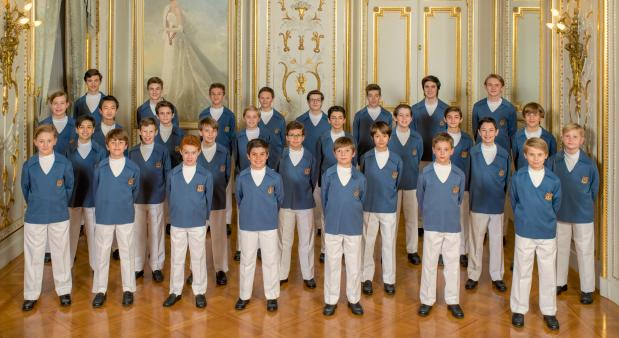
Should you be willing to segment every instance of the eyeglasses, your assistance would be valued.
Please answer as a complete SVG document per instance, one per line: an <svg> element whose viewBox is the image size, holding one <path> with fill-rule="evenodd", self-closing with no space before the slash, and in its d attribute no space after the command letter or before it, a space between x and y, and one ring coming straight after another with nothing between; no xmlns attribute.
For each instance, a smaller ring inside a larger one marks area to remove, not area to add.
<svg viewBox="0 0 619 338"><path fill-rule="evenodd" d="M287 137L294 138L300 138L304 136L303 134L288 134Z"/></svg>
<svg viewBox="0 0 619 338"><path fill-rule="evenodd" d="M322 99L310 99L309 101L314 103L321 102L322 102Z"/></svg>

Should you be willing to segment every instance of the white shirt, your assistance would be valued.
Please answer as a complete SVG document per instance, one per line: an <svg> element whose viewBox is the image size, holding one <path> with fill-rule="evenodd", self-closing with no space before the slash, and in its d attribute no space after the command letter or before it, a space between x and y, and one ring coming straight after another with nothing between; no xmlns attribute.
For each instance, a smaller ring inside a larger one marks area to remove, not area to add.
<svg viewBox="0 0 619 338"><path fill-rule="evenodd" d="M116 128L116 124L109 126L106 124L102 122L100 125L101 125L102 133L103 131L104 136L108 136L106 135L112 130Z"/></svg>
<svg viewBox="0 0 619 338"><path fill-rule="evenodd" d="M316 126L318 125L324 114L322 112L318 114L314 114L310 112L309 114L308 114L313 125Z"/></svg>
<svg viewBox="0 0 619 338"><path fill-rule="evenodd" d="M250 141L259 137L260 131L261 130L257 127L258 128L252 129L254 130L246 129L246 134L248 141Z"/></svg>
<svg viewBox="0 0 619 338"><path fill-rule="evenodd" d="M211 117L216 121L218 121L221 116L222 116L224 109L223 107L217 108L215 108L211 107L210 110Z"/></svg>
<svg viewBox="0 0 619 338"><path fill-rule="evenodd" d="M545 174L545 170L543 168L540 170L535 170L530 167L529 166L528 173L535 188L539 187L543 179Z"/></svg>
<svg viewBox="0 0 619 338"><path fill-rule="evenodd" d="M189 184L195 175L197 166L196 165L190 166L183 164L182 169L182 171L183 177L186 183Z"/></svg>
<svg viewBox="0 0 619 338"><path fill-rule="evenodd" d="M376 120L379 115L380 115L381 109L380 107L370 108L372 107L367 107L367 110L369 114L372 119L372 120Z"/></svg>
<svg viewBox="0 0 619 338"><path fill-rule="evenodd" d="M389 152L388 148L386 151L379 151L375 149L375 153L377 164L379 168L380 169L384 168L388 160L389 156Z"/></svg>
<svg viewBox="0 0 619 338"><path fill-rule="evenodd" d="M497 152L497 148L496 144L494 144L490 146L485 146L483 143L481 146L482 154L487 165L490 165L494 160L496 156Z"/></svg>
<svg viewBox="0 0 619 338"><path fill-rule="evenodd" d="M268 111L262 111L260 112L261 118L264 124L268 124L268 123L273 116L274 114L273 109L272 109Z"/></svg>
<svg viewBox="0 0 619 338"><path fill-rule="evenodd" d="M339 165L337 165L337 171L338 177L340 181L345 187L351 178L352 174L352 167L350 168L346 168L342 167Z"/></svg>
<svg viewBox="0 0 619 338"><path fill-rule="evenodd" d="M118 177L121 173L125 165L125 158L124 156L119 159L114 159L110 158L109 160L109 164L114 177Z"/></svg>
<svg viewBox="0 0 619 338"><path fill-rule="evenodd" d="M154 147L154 143L148 145L142 144L140 144L140 151L143 158L145 162L148 161L148 160L152 154Z"/></svg>
<svg viewBox="0 0 619 338"><path fill-rule="evenodd" d="M433 166L434 170L437 176L441 183L445 183L451 171L451 163L447 165L442 165L435 162L434 161Z"/></svg>
<svg viewBox="0 0 619 338"><path fill-rule="evenodd" d="M98 108L100 99L101 97L101 93L96 93L98 94L92 95L87 93L86 96L86 103L90 112L92 112L96 109Z"/></svg>
<svg viewBox="0 0 619 338"><path fill-rule="evenodd" d="M407 129L407 130L403 132L396 128L396 135L400 143L404 146L407 142L410 136L410 129Z"/></svg>
<svg viewBox="0 0 619 338"><path fill-rule="evenodd" d="M492 102L494 101L487 100L487 103L490 110L492 112L496 111L501 104L502 102L502 98L501 98L497 101Z"/></svg>
<svg viewBox="0 0 619 338"><path fill-rule="evenodd" d="M266 173L266 167L261 168L263 169L255 169L251 168L250 171L252 178L256 186L260 186L263 180Z"/></svg>
<svg viewBox="0 0 619 338"><path fill-rule="evenodd" d="M173 129L173 125L168 126L170 127L165 126L162 124L160 124L159 131L160 136L163 141L163 142L167 142L167 141L171 135Z"/></svg>
<svg viewBox="0 0 619 338"><path fill-rule="evenodd" d="M304 149L302 147L301 150L295 150L291 149L289 150L289 154L292 164L295 166L300 162L302 158L304 153Z"/></svg>
<svg viewBox="0 0 619 338"><path fill-rule="evenodd" d="M82 143L78 142L77 150L80 156L84 159L86 158L92 149L92 142L90 141L86 143Z"/></svg>
<svg viewBox="0 0 619 338"><path fill-rule="evenodd" d="M436 102L431 104L427 103L427 101L425 102L425 106L426 110L430 116L432 116L436 109L438 105L438 99Z"/></svg>
<svg viewBox="0 0 619 338"><path fill-rule="evenodd" d="M58 134L62 133L68 122L68 118L66 115L62 118L58 119L52 118L52 121L54 126L58 133Z"/></svg>
<svg viewBox="0 0 619 338"><path fill-rule="evenodd" d="M156 111L156 107L157 103L152 101L149 101L150 108L152 113L153 113L154 116L157 116Z"/></svg>
<svg viewBox="0 0 619 338"><path fill-rule="evenodd" d="M339 132L333 132L333 130L332 129L330 133L332 141L333 142L335 142L338 138L343 137L345 136L345 132L343 130Z"/></svg>
<svg viewBox="0 0 619 338"><path fill-rule="evenodd" d="M216 152L217 145L216 143L212 143L214 144L209 147L208 147L203 144L202 143L201 149L202 147L202 153L206 160L210 163L212 160Z"/></svg>
<svg viewBox="0 0 619 338"><path fill-rule="evenodd" d="M39 163L43 172L47 175L50 171L54 163L55 157L54 153L53 152L49 155L43 156L39 156Z"/></svg>
<svg viewBox="0 0 619 338"><path fill-rule="evenodd" d="M460 132L455 133L449 132L448 133L452 138L454 142L454 147L456 147L459 143L461 139L462 133Z"/></svg>
<svg viewBox="0 0 619 338"><path fill-rule="evenodd" d="M529 139L535 137L540 138L542 133L542 129L543 128L539 127L538 128L536 131L532 132L527 131L526 127L524 130L524 131L526 138Z"/></svg>
<svg viewBox="0 0 619 338"><path fill-rule="evenodd" d="M566 166L569 172L571 172L574 168L576 164L578 161L580 153L580 150L579 150L574 154L567 154L569 153L565 152L565 160Z"/></svg>

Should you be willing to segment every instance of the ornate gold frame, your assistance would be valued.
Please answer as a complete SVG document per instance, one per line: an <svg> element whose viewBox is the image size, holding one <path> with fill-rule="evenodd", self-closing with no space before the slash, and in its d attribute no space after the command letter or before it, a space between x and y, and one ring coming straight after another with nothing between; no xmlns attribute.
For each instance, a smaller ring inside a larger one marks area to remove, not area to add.
<svg viewBox="0 0 619 338"><path fill-rule="evenodd" d="M522 103L517 101L513 94L514 89L517 87L517 54L515 50L518 45L519 34L518 31L518 18L522 17L527 13L539 13L540 18L539 23L540 21L539 52L540 65L539 78L539 103L544 105L544 80L545 46L544 13L543 9L540 7L533 7L524 6L520 7L513 7L513 17L512 24L513 26L511 51L512 55L511 65L512 85L512 102L519 111Z"/></svg>

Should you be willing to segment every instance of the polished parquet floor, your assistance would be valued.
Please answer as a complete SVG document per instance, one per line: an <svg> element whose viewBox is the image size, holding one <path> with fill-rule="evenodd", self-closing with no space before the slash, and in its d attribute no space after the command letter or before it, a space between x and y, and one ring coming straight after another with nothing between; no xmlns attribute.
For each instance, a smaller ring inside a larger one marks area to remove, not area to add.
<svg viewBox="0 0 619 338"><path fill-rule="evenodd" d="M196 309L190 287L185 287L182 300L171 308L163 308L162 304L168 293L169 262L166 260L165 281L159 285L153 282L149 271L138 282L135 304L127 309L121 306L121 295L119 262L112 260L107 302L104 308L95 310L91 306L92 295L90 291L92 279L88 261L85 237L80 238L77 261L73 273L73 303L71 307L61 308L53 288L50 264L45 266L43 292L35 310L25 313L21 311L23 296L23 255L16 259L0 271L0 337L9 337L250 337L254 336L277 337L527 337L557 336L562 337L619 337L619 306L595 294L594 304L585 306L579 303L578 282L576 273L572 272L569 281L569 291L558 297L558 317L562 328L555 333L546 329L539 311L537 299L537 277L535 273L531 295L530 311L525 318L525 328L517 329L512 327L509 305L509 292L499 293L492 289L487 270L487 260L478 288L472 292L464 289L466 270L461 268L461 303L466 317L458 321L449 315L442 297L443 276L439 268L438 299L429 317L419 318L416 313L419 303L419 286L421 267L409 264L406 259L404 244L404 227L400 226L398 238L397 275L397 293L390 297L383 292L379 276L374 279L374 296L361 296L365 314L360 317L352 315L346 306L344 285L336 314L329 318L322 316L323 298L323 267L318 260L320 239L316 236L316 276L318 288L311 290L304 288L294 249L290 281L282 287L278 312L268 314L262 287L261 271L258 265L253 297L247 309L241 312L234 310L234 304L238 296L238 263L231 260L228 285L222 287L215 284L210 249L210 239L207 239L209 277L206 309ZM513 249L513 237L507 237L505 282L511 287L511 274L509 270ZM376 275L380 276L380 264ZM377 242L377 263L379 246Z"/></svg>

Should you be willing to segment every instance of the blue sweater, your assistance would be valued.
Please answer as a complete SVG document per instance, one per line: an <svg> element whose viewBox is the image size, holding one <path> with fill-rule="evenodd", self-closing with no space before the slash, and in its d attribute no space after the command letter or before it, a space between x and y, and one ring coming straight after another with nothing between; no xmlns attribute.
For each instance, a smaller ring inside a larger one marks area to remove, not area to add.
<svg viewBox="0 0 619 338"><path fill-rule="evenodd" d="M73 192L69 203L69 207L81 207L90 208L94 207L93 181L95 168L99 162L103 160L107 155L107 151L96 143L91 141L91 150L84 160L77 150L77 142L68 149L66 156L72 163L75 180Z"/></svg>
<svg viewBox="0 0 619 338"><path fill-rule="evenodd" d="M381 111L376 120L373 120L368 111L366 106L355 114L352 128L353 140L357 147L357 159L360 159L363 154L375 146L371 134L371 127L375 122L382 121L387 123L391 127L393 123L393 119L391 114L388 111L381 107Z"/></svg>
<svg viewBox="0 0 619 338"><path fill-rule="evenodd" d="M334 143L331 137L331 132L332 131L328 130L321 135L316 146L315 157L318 163L320 169L320 173L323 174L329 168L337 163L334 153L334 149L333 147ZM345 137L352 138L351 134L345 132ZM357 159L353 158L353 166L356 166L356 160Z"/></svg>
<svg viewBox="0 0 619 338"><path fill-rule="evenodd" d="M516 169L517 170L529 164L528 163L524 155L524 144L527 139L524 128L520 128L512 138L511 146L512 156L513 156ZM549 158L555 154L557 150L557 144L554 136L547 131L543 127L541 137L547 144L549 152L548 156ZM548 160L545 163L546 166L548 164Z"/></svg>
<svg viewBox="0 0 619 338"><path fill-rule="evenodd" d="M94 185L96 223L106 225L115 225L133 223L135 214L134 207L134 203L138 196L138 188L140 184L140 170L138 166L128 158L125 157L125 166L118 177L113 176L108 157L100 162L95 170L93 183Z"/></svg>
<svg viewBox="0 0 619 338"><path fill-rule="evenodd" d="M477 142L480 142L480 138L478 134L479 124L479 120L485 117L490 117L495 120L499 129L499 133L495 141L500 146L507 150L511 149L511 140L517 129L517 124L516 109L510 102L503 98L501 104L494 112L490 111L487 101L487 97L474 104L473 108L472 123L472 127L476 137Z"/></svg>
<svg viewBox="0 0 619 338"><path fill-rule="evenodd" d="M286 143L285 137L286 129L286 123L285 119L282 114L277 111L278 110L273 109L273 114L271 118L268 123L269 124L264 124L261 118L258 125L260 129L266 128L275 135L275 139L272 141L274 142L277 140L279 143L279 150L283 148ZM282 151L280 150L280 155Z"/></svg>
<svg viewBox="0 0 619 338"><path fill-rule="evenodd" d="M544 177L540 185L536 188L533 184L528 171L529 167L525 166L517 171L513 176L510 186L510 198L515 220L515 231L518 236L533 239L552 239L556 237L556 225L557 219L556 215L561 205L561 184L559 178L553 173L546 168Z"/></svg>
<svg viewBox="0 0 619 338"><path fill-rule="evenodd" d="M581 150L578 161L571 172L567 169L565 161L565 154L563 150L559 152L548 161L552 171L558 176L561 182L562 195L561 204L557 216L559 221L571 223L589 223L594 221L594 201L598 193L599 185L599 176L596 163Z"/></svg>
<svg viewBox="0 0 619 338"><path fill-rule="evenodd" d="M98 107L100 102L97 105L94 111L90 111L86 102L86 95L83 95L74 102L73 107L73 117L76 121L79 116L88 114L94 117L97 125L99 124L102 118ZM102 98L106 96L104 93L100 92Z"/></svg>
<svg viewBox="0 0 619 338"><path fill-rule="evenodd" d="M470 208L471 212L487 214L499 214L504 213L504 208L506 195L510 173L510 168L511 162L508 152L497 144L497 153L493 162L488 165L486 163L481 148L482 144L480 143L472 148L470 154L471 171L470 174Z"/></svg>
<svg viewBox="0 0 619 338"><path fill-rule="evenodd" d="M385 165L382 169L378 167L375 150L374 148L364 154L361 159L360 169L366 178L367 185L366 190L367 193L363 205L364 212L385 213L395 213L397 205L397 193L403 165L401 158L397 153L390 151L389 156Z"/></svg>
<svg viewBox="0 0 619 338"><path fill-rule="evenodd" d="M389 149L399 155L402 160L402 170L400 173L398 190L414 190L417 188L417 184L419 173L419 164L424 150L423 141L420 135L413 130L410 130L410 135L405 145L402 145L394 130L388 144Z"/></svg>
<svg viewBox="0 0 619 338"><path fill-rule="evenodd" d="M74 118L68 117L67 123L64 129L60 132L58 136L56 145L54 146L54 150L59 153L64 155L68 150L70 146L77 142L77 134L75 122ZM53 125L53 121L51 116L40 122L40 125Z"/></svg>
<svg viewBox="0 0 619 338"><path fill-rule="evenodd" d="M303 148L303 155L299 163L295 166L292 162L290 156L290 152L287 147L283 152L283 156L277 169L278 173L281 175L284 189L284 199L282 204L282 208L297 210L311 209L315 207L315 203L313 197L313 191L317 183L319 174L316 162L313 155L307 149Z"/></svg>
<svg viewBox="0 0 619 338"><path fill-rule="evenodd" d="M304 125L304 133L305 135L303 143L303 147L311 152L317 157L316 148L320 138L323 134L331 129L328 119L327 115L323 113L319 122L315 127L310 117L310 113L309 111L299 116L296 120Z"/></svg>
<svg viewBox="0 0 619 338"><path fill-rule="evenodd" d="M166 189L169 197L168 201L169 205L171 225L184 228L198 227L205 226L210 214L212 204L213 188L213 179L210 172L198 164L194 176L188 184L185 180L182 171L183 164L181 164L173 168L166 182Z"/></svg>
<svg viewBox="0 0 619 338"><path fill-rule="evenodd" d="M157 124L158 128L160 123L156 112L152 111L150 104L150 100L146 100L141 106L139 106L136 112L136 122L137 122L136 126L139 126L140 121L145 118L149 117L154 118ZM173 114L172 123L173 125L178 127L179 125L178 115L175 106L172 110Z"/></svg>
<svg viewBox="0 0 619 338"><path fill-rule="evenodd" d="M215 154L210 162L208 162L202 152L200 154L198 158L198 165L208 170L211 174L213 180L212 205L212 210L221 210L226 208L226 189L230 176L231 163L230 162L230 156L225 146L217 143Z"/></svg>
<svg viewBox="0 0 619 338"><path fill-rule="evenodd" d="M437 106L433 114L430 116L425 106L425 99L423 99L411 107L413 116L413 120L411 129L417 131L421 136L423 140L424 150L421 160L424 161L432 161L432 140L435 135L441 132L445 132L447 130L447 126L444 120L444 113L448 106L446 103L439 99Z"/></svg>
<svg viewBox="0 0 619 338"><path fill-rule="evenodd" d="M44 173L40 165L38 153L36 154L23 164L21 176L21 187L27 206L26 212L24 218L24 222L35 224L47 224L65 221L69 219L68 202L71 196L73 190L74 180L73 169L70 161L59 153L54 152L54 162L48 174Z"/></svg>
<svg viewBox="0 0 619 338"><path fill-rule="evenodd" d="M332 235L347 235L351 236L362 235L363 231L363 205L366 195L366 180L364 175L352 165L352 176L347 184L343 186L337 174L337 164L327 170L322 176L322 181L321 193L325 222L325 232Z"/></svg>
<svg viewBox="0 0 619 338"><path fill-rule="evenodd" d="M461 231L460 217L460 206L463 198L465 183L465 174L455 165L451 165L451 170L447 179L444 183L440 181L434 169L433 162L425 167L419 177L419 181L417 185L417 198L423 220L425 230L432 231L450 233L458 233Z"/></svg>
<svg viewBox="0 0 619 338"><path fill-rule="evenodd" d="M233 112L226 107L223 107L223 113L217 121L218 125L218 133L216 138L216 142L222 145L231 153L232 151L234 140L236 136L236 125L235 116ZM212 117L210 111L211 107L206 107L199 115L199 121L207 117Z"/></svg>
<svg viewBox="0 0 619 338"><path fill-rule="evenodd" d="M247 153L247 149L248 139L246 133L246 129L242 129L238 134L234 142L233 153L235 158L236 172L237 174L249 167L250 164ZM263 127L259 127L259 133L258 137L269 144L269 156L267 164L270 168L277 168L281 155L282 149L277 137L268 129Z"/></svg>
<svg viewBox="0 0 619 338"><path fill-rule="evenodd" d="M236 180L236 197L238 208L238 221L241 230L246 231L263 231L274 230L278 228L278 218L279 210L284 198L284 191L281 176L273 170L267 167L265 175L259 187L256 185L251 175L251 169L247 168L240 173Z"/></svg>
<svg viewBox="0 0 619 338"><path fill-rule="evenodd" d="M182 157L179 150L177 149L180 145L185 133L180 127L173 126L172 132L168 138L167 142L164 142L159 132L155 137L155 143L162 145L166 147L171 160L171 167L173 168L182 162Z"/></svg>
<svg viewBox="0 0 619 338"><path fill-rule="evenodd" d="M170 157L165 147L155 143L151 156L145 161L140 150L140 144L133 147L129 152L129 157L140 169L140 181L138 195L135 204L157 204L161 203L165 200L166 194L165 187L166 179L171 169Z"/></svg>
<svg viewBox="0 0 619 338"><path fill-rule="evenodd" d="M455 146L453 155L450 158L451 163L455 165L464 172L466 178L465 185L465 191L469 191L470 175L470 166L471 168L470 153L471 149L474 145L472 138L466 133L463 130L461 133L461 139L457 145Z"/></svg>

